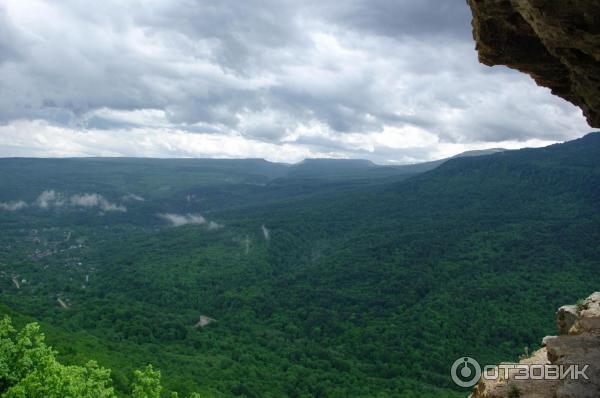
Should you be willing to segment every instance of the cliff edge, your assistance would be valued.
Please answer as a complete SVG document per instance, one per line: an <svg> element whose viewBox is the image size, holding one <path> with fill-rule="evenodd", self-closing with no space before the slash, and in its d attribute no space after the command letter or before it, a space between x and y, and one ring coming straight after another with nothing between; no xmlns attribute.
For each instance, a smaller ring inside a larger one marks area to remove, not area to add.
<svg viewBox="0 0 600 398"><path fill-rule="evenodd" d="M553 94L557 95L580 107L592 127L600 127L600 0L563 0L559 1L537 0L467 0L473 15L473 33L480 62L487 65L505 65L528 74L540 85L550 88Z"/></svg>
<svg viewBox="0 0 600 398"><path fill-rule="evenodd" d="M556 315L559 336L548 336L543 339L543 348L533 353L531 357L520 360L519 365L536 365L539 370L541 365L547 368L557 368L561 366L565 374L564 378L549 377L538 379L516 380L517 369L509 370L507 377L500 377L495 380L486 380L482 378L468 398L600 398L600 292L596 292L578 304L560 307ZM579 374L577 379L573 378L574 374L565 372L569 365L576 365L585 375ZM531 374L538 373L533 371L533 367L529 367ZM501 376L504 372L498 372Z"/></svg>

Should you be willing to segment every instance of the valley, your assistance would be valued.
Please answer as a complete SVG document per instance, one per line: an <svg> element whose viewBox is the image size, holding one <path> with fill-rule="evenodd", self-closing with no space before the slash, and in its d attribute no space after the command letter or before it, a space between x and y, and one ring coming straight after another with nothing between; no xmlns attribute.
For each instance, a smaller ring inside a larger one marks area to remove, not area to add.
<svg viewBox="0 0 600 398"><path fill-rule="evenodd" d="M595 290L599 284L600 234L600 133L591 133L581 139L540 149L527 149L451 159L433 168L410 173L400 167L378 167L368 163L319 161L293 166L256 160L60 159L0 159L0 200L8 210L0 210L0 298L3 310L18 322L39 321L63 363L83 364L92 358L112 370L114 387L127 395L133 371L151 363L162 372L165 389L217 397L377 397L463 397L466 393L452 384L448 370L453 360L467 354L489 364L517 358L526 350L538 349L541 337L554 331L552 311L564 302L574 302Z"/></svg>

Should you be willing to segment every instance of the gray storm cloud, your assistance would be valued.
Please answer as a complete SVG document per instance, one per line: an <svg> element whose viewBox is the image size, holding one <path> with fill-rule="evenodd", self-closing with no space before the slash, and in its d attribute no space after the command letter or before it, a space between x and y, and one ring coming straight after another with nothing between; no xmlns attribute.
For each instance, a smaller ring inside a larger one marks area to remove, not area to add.
<svg viewBox="0 0 600 398"><path fill-rule="evenodd" d="M535 85L528 77L501 67L491 69L478 64L470 31L470 12L464 0L351 0L342 2L309 0L259 1L158 0L145 3L106 0L90 14L88 3L73 0L24 2L20 0L4 0L0 9L0 156L192 156L259 157L294 161L307 156L365 157L382 162L405 159L424 160L449 153L510 141L517 147L535 140L547 142L574 138L588 131L580 111ZM148 138L137 144L142 131ZM218 138L222 145L209 145ZM328 142L327 147L313 143Z"/></svg>

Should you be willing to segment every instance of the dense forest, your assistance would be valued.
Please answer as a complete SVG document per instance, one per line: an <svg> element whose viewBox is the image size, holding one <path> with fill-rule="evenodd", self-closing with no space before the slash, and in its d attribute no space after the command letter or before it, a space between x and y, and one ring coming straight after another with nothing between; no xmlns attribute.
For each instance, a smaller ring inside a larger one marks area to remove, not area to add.
<svg viewBox="0 0 600 398"><path fill-rule="evenodd" d="M168 397L176 390L181 396L232 397L460 397L466 394L451 383L449 369L455 359L468 354L484 364L515 359L554 331L553 312L560 305L586 296L600 285L600 133L592 133L581 139L547 147L456 158L423 166L385 167L362 161L312 160L293 166L260 160L144 159L0 159L0 309L7 317L0 326L1 361L0 391L8 397L28 396L25 388L36 388L45 372L9 362L39 354L50 370L76 387L89 381L92 396ZM25 338L36 342L28 350L15 351ZM38 323L53 351L39 337L39 332Z"/></svg>

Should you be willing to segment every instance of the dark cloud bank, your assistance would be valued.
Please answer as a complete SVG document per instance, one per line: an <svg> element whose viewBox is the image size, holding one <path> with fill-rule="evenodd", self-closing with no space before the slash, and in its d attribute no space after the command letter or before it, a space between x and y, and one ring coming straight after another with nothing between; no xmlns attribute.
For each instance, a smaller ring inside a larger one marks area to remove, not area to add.
<svg viewBox="0 0 600 398"><path fill-rule="evenodd" d="M82 156L91 155L265 157L274 160L294 161L311 156L362 157L381 162L411 162L450 155L463 150L497 146L539 145L580 136L588 130L580 111L534 84L528 77L501 67L489 68L478 64L471 35L469 10L463 0L362 0L334 1L292 0L205 1L193 0L105 1L96 3L68 0L57 2L8 0L0 4L0 156Z"/></svg>

